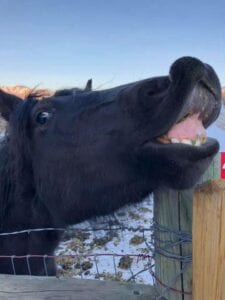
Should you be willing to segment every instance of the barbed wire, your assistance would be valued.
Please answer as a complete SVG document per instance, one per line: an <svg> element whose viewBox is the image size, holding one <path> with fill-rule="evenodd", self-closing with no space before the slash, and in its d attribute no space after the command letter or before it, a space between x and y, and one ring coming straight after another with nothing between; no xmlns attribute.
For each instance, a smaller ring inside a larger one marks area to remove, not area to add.
<svg viewBox="0 0 225 300"><path fill-rule="evenodd" d="M17 231L12 232L8 232L0 233L0 236L4 236L15 235L27 233L30 234L32 232L50 231L63 231L64 233L65 229L61 228L35 228L33 229L28 229Z"/></svg>
<svg viewBox="0 0 225 300"><path fill-rule="evenodd" d="M127 254L111 253L92 253L88 254L82 253L84 254L79 254L51 255L36 254L16 255L0 255L0 259L3 258L23 259L26 258L30 259L31 258L45 258L43 259L50 258L79 258L98 257L104 256L119 257L125 257L129 256L130 257L137 258L137 262L144 259L153 258L153 256L152 255L144 254L138 253L140 254L125 253Z"/></svg>
<svg viewBox="0 0 225 300"><path fill-rule="evenodd" d="M33 229L31 228L17 231L0 233L0 236L15 235L27 233L29 234L33 232L50 231L60 231L64 232L66 231L68 232L73 231L71 232L78 231L88 232L97 231L111 231L116 230L114 231L121 230L126 230L134 232L142 232L147 231L151 232L153 230L150 228L138 227L118 226L113 226L111 227L98 227L94 228L90 227L91 228L77 229L70 229L70 228L66 230L65 228L35 228Z"/></svg>

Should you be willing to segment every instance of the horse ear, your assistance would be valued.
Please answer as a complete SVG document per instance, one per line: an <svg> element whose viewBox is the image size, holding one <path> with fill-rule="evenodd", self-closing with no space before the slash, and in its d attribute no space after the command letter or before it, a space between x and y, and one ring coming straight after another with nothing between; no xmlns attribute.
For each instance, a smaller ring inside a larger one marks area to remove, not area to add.
<svg viewBox="0 0 225 300"><path fill-rule="evenodd" d="M14 95L6 93L1 89L0 90L0 113L3 118L7 121L9 121L10 115L14 110L17 105L22 101L22 99Z"/></svg>
<svg viewBox="0 0 225 300"><path fill-rule="evenodd" d="M92 91L92 79L89 79L86 84L86 88L85 86L84 91L88 91L86 92L91 91Z"/></svg>

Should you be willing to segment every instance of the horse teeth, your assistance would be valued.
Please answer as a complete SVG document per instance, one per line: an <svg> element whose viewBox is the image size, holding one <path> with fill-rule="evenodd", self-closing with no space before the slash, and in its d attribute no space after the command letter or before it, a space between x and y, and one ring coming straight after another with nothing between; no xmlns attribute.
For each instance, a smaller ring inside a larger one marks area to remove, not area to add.
<svg viewBox="0 0 225 300"><path fill-rule="evenodd" d="M188 139L183 139L182 138L181 143L189 145L192 145L192 141Z"/></svg>
<svg viewBox="0 0 225 300"><path fill-rule="evenodd" d="M171 141L173 143L180 143L180 141L178 139L174 138L172 138Z"/></svg>
<svg viewBox="0 0 225 300"><path fill-rule="evenodd" d="M195 146L200 146L201 144L201 140L199 139L197 139L195 143Z"/></svg>
<svg viewBox="0 0 225 300"><path fill-rule="evenodd" d="M157 138L157 140L161 143L165 144L169 144L170 142L170 140L168 139L166 135L164 135Z"/></svg>
<svg viewBox="0 0 225 300"><path fill-rule="evenodd" d="M206 143L207 139L207 137L206 136L202 136L202 142L201 140L202 144Z"/></svg>
<svg viewBox="0 0 225 300"><path fill-rule="evenodd" d="M196 146L200 146L206 142L207 138L206 136L202 135L197 135L195 139L196 140L186 139L181 139L173 138L169 139L165 136L159 137L157 140L162 143L166 144L171 143L175 144L176 143L180 143L188 145Z"/></svg>

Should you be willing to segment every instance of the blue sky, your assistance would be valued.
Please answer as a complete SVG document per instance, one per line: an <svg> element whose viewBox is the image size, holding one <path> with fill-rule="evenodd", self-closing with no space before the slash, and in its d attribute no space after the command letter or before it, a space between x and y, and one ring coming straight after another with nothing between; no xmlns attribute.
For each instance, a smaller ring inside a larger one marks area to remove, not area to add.
<svg viewBox="0 0 225 300"><path fill-rule="evenodd" d="M88 78L93 78L95 88L105 88L148 77L167 74L170 64L178 57L188 55L196 56L213 66L216 70L224 86L225 84L225 1L161 0L91 0L4 0L0 0L0 85L10 85L19 84L33 86L39 84L43 87L57 88L71 86L83 86Z"/></svg>

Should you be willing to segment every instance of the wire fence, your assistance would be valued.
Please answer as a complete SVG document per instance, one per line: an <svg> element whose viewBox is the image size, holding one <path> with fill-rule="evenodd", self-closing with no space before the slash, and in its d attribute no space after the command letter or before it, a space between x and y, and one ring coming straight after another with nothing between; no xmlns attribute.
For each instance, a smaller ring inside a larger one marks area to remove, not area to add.
<svg viewBox="0 0 225 300"><path fill-rule="evenodd" d="M177 231L163 227L159 224L154 222L149 228L137 227L117 225L119 226L104 226L79 229L79 232L95 234L97 232L129 232L138 233L138 238L142 237L142 245L145 244L145 254L138 249L136 251L120 253L112 252L108 248L107 251L100 250L83 252L78 249L76 253L63 254L47 255L32 254L20 255L0 255L0 261L6 259L11 261L11 266L14 274L17 275L16 266L16 262L23 260L27 267L29 275L32 275L32 269L30 263L32 259L40 259L39 263L43 263L44 275L49 277L47 263L48 259L54 259L57 263L59 271L59 276L66 276L64 270L69 268L71 272L70 276L77 278L84 278L107 279L139 282L137 278L144 274L145 279L144 283L149 284L157 284L161 286L160 294L157 299L165 299L166 294L169 292L179 293L180 295L191 296L191 292L177 289L175 284L180 276L185 273L187 266L191 264L193 256L174 253L173 248L178 245L189 244L192 242L191 235L185 232ZM164 283L158 276L155 271L155 255L160 255L169 259L179 261L183 266L178 274L173 275L169 285ZM37 228L18 231L0 233L0 237L11 236L15 236L34 233L38 234L44 231L64 231L64 228ZM65 233L65 237L70 239L77 234L77 228L69 229ZM106 268L102 271L102 260L107 260ZM158 238L163 234L169 237L168 240ZM126 273L125 279L121 274L124 269ZM173 238L169 238L172 234ZM109 272L106 271L109 267Z"/></svg>

